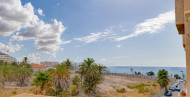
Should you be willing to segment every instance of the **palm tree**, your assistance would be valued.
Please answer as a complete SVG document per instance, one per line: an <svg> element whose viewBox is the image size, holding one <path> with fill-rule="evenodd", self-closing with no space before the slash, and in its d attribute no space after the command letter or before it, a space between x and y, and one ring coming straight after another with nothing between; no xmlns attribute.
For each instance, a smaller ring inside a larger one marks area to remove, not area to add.
<svg viewBox="0 0 190 97"><path fill-rule="evenodd" d="M133 68L130 69L131 71L133 75Z"/></svg>
<svg viewBox="0 0 190 97"><path fill-rule="evenodd" d="M16 66L17 66L17 63L15 61L11 63L11 65Z"/></svg>
<svg viewBox="0 0 190 97"><path fill-rule="evenodd" d="M24 63L28 63L28 58L26 57L24 57L23 60Z"/></svg>
<svg viewBox="0 0 190 97"><path fill-rule="evenodd" d="M72 79L73 85L76 85L77 87L77 89L80 81L81 81L78 75L74 75L76 76Z"/></svg>
<svg viewBox="0 0 190 97"><path fill-rule="evenodd" d="M102 74L102 72L107 71L107 67L105 66L103 66L99 64L98 67L97 67L100 74L101 76Z"/></svg>
<svg viewBox="0 0 190 97"><path fill-rule="evenodd" d="M69 69L68 68L63 62L61 65L59 64L54 68L56 69L49 69L48 71L51 76L52 74L53 84L55 85L56 91L59 90L63 90L64 91L69 87L69 83L70 79L71 70Z"/></svg>
<svg viewBox="0 0 190 97"><path fill-rule="evenodd" d="M33 80L34 83L31 85L34 85L38 87L40 87L41 94L43 91L45 86L51 78L51 77L46 71L44 72L39 71L37 72L39 73L35 74L35 78Z"/></svg>
<svg viewBox="0 0 190 97"><path fill-rule="evenodd" d="M88 69L89 71L92 65L93 65L95 61L91 58L88 58L85 60L84 61L81 65L78 66L80 66L79 73L81 76L81 86L82 84L82 79L84 75L88 72Z"/></svg>
<svg viewBox="0 0 190 97"><path fill-rule="evenodd" d="M161 87L165 87L166 91L167 90L167 86L169 83L169 77L168 79L169 75L168 77L168 71L167 71L164 69L160 70L159 69L158 76L158 80L157 81Z"/></svg>
<svg viewBox="0 0 190 97"><path fill-rule="evenodd" d="M65 59L67 60L65 61L61 64L65 64L68 68L68 69L73 70L74 68L73 64L69 59Z"/></svg>
<svg viewBox="0 0 190 97"><path fill-rule="evenodd" d="M81 82L84 89L86 93L91 93L95 92L96 86L96 85L100 83L102 79L101 75L102 73L106 68L106 67L99 65L98 66L92 58L88 58L85 60L84 61L80 66L80 70L79 68L80 72L79 73L81 77ZM82 79L84 79L83 83L82 80Z"/></svg>
<svg viewBox="0 0 190 97"><path fill-rule="evenodd" d="M25 85L25 80L30 77L32 76L32 70L26 66L21 66L23 67L18 67L16 74L18 82L18 85L21 86Z"/></svg>
<svg viewBox="0 0 190 97"><path fill-rule="evenodd" d="M185 78L185 74L183 72L182 74L183 80Z"/></svg>
<svg viewBox="0 0 190 97"><path fill-rule="evenodd" d="M0 66L4 65L4 61L2 60L0 60Z"/></svg>

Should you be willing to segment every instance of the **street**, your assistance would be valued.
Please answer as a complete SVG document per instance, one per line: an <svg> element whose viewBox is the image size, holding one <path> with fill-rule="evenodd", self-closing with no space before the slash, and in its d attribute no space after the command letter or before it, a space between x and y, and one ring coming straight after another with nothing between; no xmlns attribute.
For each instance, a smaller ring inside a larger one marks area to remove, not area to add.
<svg viewBox="0 0 190 97"><path fill-rule="evenodd" d="M179 97L180 94L181 93L177 91L173 91L172 94L172 96L166 96L169 97ZM178 86L178 89L183 89L184 85L185 82L183 81L184 82L180 82Z"/></svg>

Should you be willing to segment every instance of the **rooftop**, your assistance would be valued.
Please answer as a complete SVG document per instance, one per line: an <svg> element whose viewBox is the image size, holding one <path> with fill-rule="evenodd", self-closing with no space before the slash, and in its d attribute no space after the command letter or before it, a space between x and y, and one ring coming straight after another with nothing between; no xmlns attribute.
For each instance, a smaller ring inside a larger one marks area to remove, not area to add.
<svg viewBox="0 0 190 97"><path fill-rule="evenodd" d="M0 51L0 55L6 55L8 54L2 53Z"/></svg>
<svg viewBox="0 0 190 97"><path fill-rule="evenodd" d="M33 67L31 68L48 68L44 65L34 64L29 64Z"/></svg>

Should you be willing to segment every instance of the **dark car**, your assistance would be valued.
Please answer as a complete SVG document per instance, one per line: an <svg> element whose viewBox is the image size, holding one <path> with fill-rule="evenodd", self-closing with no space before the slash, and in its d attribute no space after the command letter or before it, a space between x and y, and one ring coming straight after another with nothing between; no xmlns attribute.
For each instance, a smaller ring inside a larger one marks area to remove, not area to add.
<svg viewBox="0 0 190 97"><path fill-rule="evenodd" d="M175 89L172 91L176 91L180 92L182 90L180 89Z"/></svg>
<svg viewBox="0 0 190 97"><path fill-rule="evenodd" d="M172 92L173 91L169 90L165 92L165 96L172 96Z"/></svg>

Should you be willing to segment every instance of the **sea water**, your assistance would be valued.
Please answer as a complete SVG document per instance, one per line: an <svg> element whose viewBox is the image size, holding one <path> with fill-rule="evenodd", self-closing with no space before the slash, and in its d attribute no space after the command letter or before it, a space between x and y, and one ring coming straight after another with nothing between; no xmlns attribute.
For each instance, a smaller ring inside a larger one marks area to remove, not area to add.
<svg viewBox="0 0 190 97"><path fill-rule="evenodd" d="M164 69L168 71L168 75L170 76L172 75L173 77L176 73L177 74L182 77L182 73L184 73L186 76L186 67L147 67L141 66L143 67L139 66L108 66L108 70L112 73L123 73L132 74L131 69L132 67L133 69L133 74L136 70L136 72L141 72L141 74L146 75L147 72L153 71L156 76L157 76L157 74L160 69Z"/></svg>

